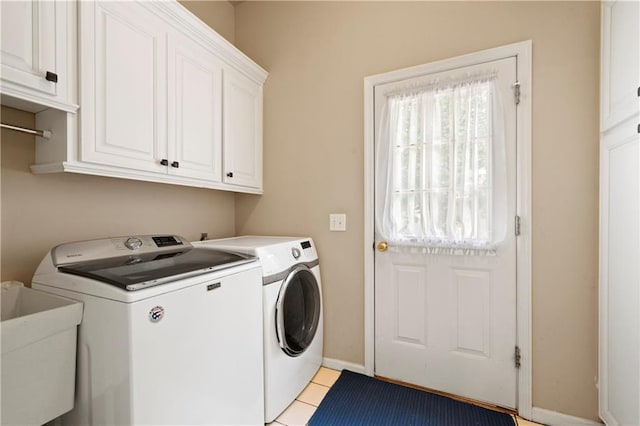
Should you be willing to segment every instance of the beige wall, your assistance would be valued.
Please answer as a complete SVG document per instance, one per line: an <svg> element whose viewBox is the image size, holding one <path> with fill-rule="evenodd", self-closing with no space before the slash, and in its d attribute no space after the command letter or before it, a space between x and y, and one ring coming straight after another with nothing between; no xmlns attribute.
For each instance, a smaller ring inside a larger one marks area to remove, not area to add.
<svg viewBox="0 0 640 426"><path fill-rule="evenodd" d="M201 19L206 24L213 29L230 42L234 44L235 34L234 6L229 1L223 0L179 0L179 2L195 15Z"/></svg>
<svg viewBox="0 0 640 426"><path fill-rule="evenodd" d="M207 232L210 238L232 236L235 232L235 216L234 194L229 192L75 174L58 174L36 175L30 173L29 167L34 161L34 137L24 134L2 129L1 137L1 280L17 280L29 283L38 264L51 247L64 242L130 234L157 233L175 233L191 240L199 239L201 232ZM189 1L182 3L229 41L234 41L234 8L228 1L202 2ZM2 107L1 116L3 122L34 128L34 114Z"/></svg>
<svg viewBox="0 0 640 426"><path fill-rule="evenodd" d="M534 406L591 419L597 419L597 180L599 44L599 2L244 2L236 6L235 44L270 73L265 88L264 111L264 196L238 195L236 199L236 233L311 235L316 241L321 259L325 304L325 357L363 364L363 77L528 39L533 39L533 399ZM347 212L347 233L328 232L328 213Z"/></svg>

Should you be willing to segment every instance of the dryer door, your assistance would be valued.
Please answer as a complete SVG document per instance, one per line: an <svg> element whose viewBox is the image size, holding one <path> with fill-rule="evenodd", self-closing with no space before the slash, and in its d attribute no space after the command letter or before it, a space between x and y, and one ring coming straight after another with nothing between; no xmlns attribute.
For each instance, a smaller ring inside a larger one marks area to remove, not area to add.
<svg viewBox="0 0 640 426"><path fill-rule="evenodd" d="M301 264L293 268L288 274L281 287L276 305L276 330L279 344L285 353L293 357L301 355L312 342L318 329L321 309L321 297L318 283L314 275L308 267Z"/></svg>

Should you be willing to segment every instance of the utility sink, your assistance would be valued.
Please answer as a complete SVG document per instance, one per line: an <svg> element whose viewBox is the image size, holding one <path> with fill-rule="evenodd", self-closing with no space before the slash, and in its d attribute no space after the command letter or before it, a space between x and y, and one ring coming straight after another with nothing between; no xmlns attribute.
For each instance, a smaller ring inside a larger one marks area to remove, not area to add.
<svg viewBox="0 0 640 426"><path fill-rule="evenodd" d="M83 307L82 303L28 288L23 287L21 283L2 283L0 320L1 352L1 406L0 425L41 425L57 417L73 408L75 385L77 327L82 319Z"/></svg>

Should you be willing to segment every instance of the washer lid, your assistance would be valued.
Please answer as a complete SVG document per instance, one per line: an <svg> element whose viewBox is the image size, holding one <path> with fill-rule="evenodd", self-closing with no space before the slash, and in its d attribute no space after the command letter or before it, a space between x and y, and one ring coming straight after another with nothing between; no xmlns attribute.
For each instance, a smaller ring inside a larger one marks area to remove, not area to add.
<svg viewBox="0 0 640 426"><path fill-rule="evenodd" d="M254 261L255 258L237 253L186 246L180 249L158 252L145 253L101 259L90 260L73 264L59 265L58 271L89 278L119 287L128 290L137 290L226 268Z"/></svg>

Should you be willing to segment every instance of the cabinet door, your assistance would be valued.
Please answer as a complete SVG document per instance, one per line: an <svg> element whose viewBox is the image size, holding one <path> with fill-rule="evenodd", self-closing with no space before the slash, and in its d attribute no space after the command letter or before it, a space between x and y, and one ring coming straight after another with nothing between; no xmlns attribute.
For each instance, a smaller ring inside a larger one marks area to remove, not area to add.
<svg viewBox="0 0 640 426"><path fill-rule="evenodd" d="M616 126L611 132L602 138L600 148L600 298L599 394L600 415L607 425L640 425L640 315L640 215L640 136L632 126Z"/></svg>
<svg viewBox="0 0 640 426"><path fill-rule="evenodd" d="M180 34L176 34L169 37L169 71L168 75L169 87L168 103L169 157L169 173L177 175L201 179L214 182L220 182L222 161L221 152L222 124L221 120L222 94L222 67L218 58L196 42Z"/></svg>
<svg viewBox="0 0 640 426"><path fill-rule="evenodd" d="M224 183L261 189L262 185L262 86L253 81L236 71L225 68L223 78L224 82L223 127Z"/></svg>
<svg viewBox="0 0 640 426"><path fill-rule="evenodd" d="M51 95L56 95L56 84L45 79L47 71L54 73L58 72L56 61L56 8L61 8L62 4L51 1L1 1L1 44L2 80L14 83L18 85Z"/></svg>
<svg viewBox="0 0 640 426"><path fill-rule="evenodd" d="M81 120L82 143L80 157L83 161L132 169L166 173L167 167L160 164L162 159L167 159L166 119L166 69L167 25L141 2L79 2L80 12Z"/></svg>
<svg viewBox="0 0 640 426"><path fill-rule="evenodd" d="M600 147L599 306L599 412L606 425L636 425L640 424L640 309L640 189L640 139L639 130L640 60L640 4L635 1L607 1L602 4L601 140Z"/></svg>
<svg viewBox="0 0 640 426"><path fill-rule="evenodd" d="M639 112L640 78L638 71L640 67L640 3L636 1L609 1L602 4L602 51L601 120L601 131L607 130Z"/></svg>

